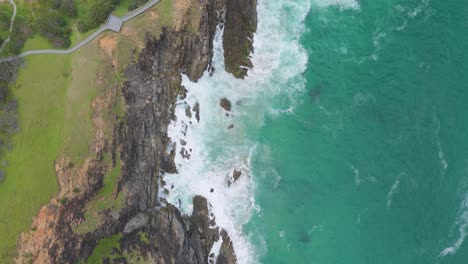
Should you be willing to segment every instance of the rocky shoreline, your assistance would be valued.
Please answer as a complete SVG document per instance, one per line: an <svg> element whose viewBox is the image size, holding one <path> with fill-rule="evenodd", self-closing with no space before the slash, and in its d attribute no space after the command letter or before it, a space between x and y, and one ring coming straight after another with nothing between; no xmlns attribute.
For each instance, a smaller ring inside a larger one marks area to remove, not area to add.
<svg viewBox="0 0 468 264"><path fill-rule="evenodd" d="M126 105L125 119L114 122L113 135L94 143L96 157L85 161L80 167L71 168L65 160L59 161L55 166L60 186L60 192L47 206L43 207L34 221L30 231L23 233L18 244L17 263L75 263L86 260L93 252L100 239L119 234L119 248L112 259L112 263L133 263L137 260L147 263L193 263L228 264L237 262L235 250L227 232L216 226L214 218L210 215L209 204L205 197L199 196L193 198L193 212L191 216L181 214L177 207L168 203L159 195L165 191L164 173L177 173L174 162L175 150L170 148L171 141L167 133L168 126L174 118L175 103L178 97L184 97L186 92L182 84L181 74L187 75L190 80L196 82L206 70L212 70L213 42L217 26L224 26L224 42L226 70L239 78L245 77L251 64L248 56L252 50L253 34L256 28L256 0L227 1L223 0L199 0L192 3L199 6L202 11L198 32L190 32L184 29L164 28L160 36L155 37L148 34L145 47L141 52L137 61L127 66L124 72L126 80L122 90ZM81 234L74 232L73 227L83 222L85 205L102 187L106 168L98 163L106 155L112 156L114 167L117 162L122 162L122 172L115 195L123 194L125 198L122 208L117 211L103 211L104 222L92 231ZM81 175L80 181L71 183L66 175L72 172ZM195 105L192 110L199 121L201 115ZM111 258L105 257L102 263L111 263ZM76 185L81 191L75 194ZM65 202L60 197L70 197Z"/></svg>

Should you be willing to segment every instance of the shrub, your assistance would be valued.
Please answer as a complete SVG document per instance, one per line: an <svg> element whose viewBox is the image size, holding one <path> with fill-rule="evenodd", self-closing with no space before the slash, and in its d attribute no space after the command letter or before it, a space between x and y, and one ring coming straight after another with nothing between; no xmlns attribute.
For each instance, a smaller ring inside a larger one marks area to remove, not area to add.
<svg viewBox="0 0 468 264"><path fill-rule="evenodd" d="M42 11L39 15L36 20L36 24L38 27L40 33L49 39L49 40L54 46L63 47L67 47L70 45L70 41L71 29L64 15L57 10L52 10L48 12Z"/></svg>
<svg viewBox="0 0 468 264"><path fill-rule="evenodd" d="M101 24L105 22L108 17L115 7L121 0L92 0L92 1L85 16L78 22L78 29L82 32L86 32L97 27Z"/></svg>
<svg viewBox="0 0 468 264"><path fill-rule="evenodd" d="M54 8L59 10L65 15L69 17L76 17L77 13L77 10L76 5L74 0L54 0L53 6Z"/></svg>
<svg viewBox="0 0 468 264"><path fill-rule="evenodd" d="M66 205L68 201L68 198L66 197L64 197L60 199L60 203L63 205Z"/></svg>

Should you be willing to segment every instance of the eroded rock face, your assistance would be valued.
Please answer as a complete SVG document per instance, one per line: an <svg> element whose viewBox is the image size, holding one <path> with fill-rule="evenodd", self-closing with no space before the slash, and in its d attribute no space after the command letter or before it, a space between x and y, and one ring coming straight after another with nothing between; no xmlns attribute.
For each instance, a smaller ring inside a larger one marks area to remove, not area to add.
<svg viewBox="0 0 468 264"><path fill-rule="evenodd" d="M216 264L233 264L237 263L237 259L234 250L232 242L228 234L225 230L221 230L221 236L223 240L218 257L216 261Z"/></svg>
<svg viewBox="0 0 468 264"><path fill-rule="evenodd" d="M228 179L228 186L229 186L239 179L241 177L242 173L242 171L240 170L235 169L232 174L232 176L229 176Z"/></svg>
<svg viewBox="0 0 468 264"><path fill-rule="evenodd" d="M253 50L253 39L257 26L257 14L256 12L257 0L228 0L226 2L225 25L223 39L225 66L226 71L233 74L236 78L243 78L247 75L248 69L253 67L251 60L248 56Z"/></svg>

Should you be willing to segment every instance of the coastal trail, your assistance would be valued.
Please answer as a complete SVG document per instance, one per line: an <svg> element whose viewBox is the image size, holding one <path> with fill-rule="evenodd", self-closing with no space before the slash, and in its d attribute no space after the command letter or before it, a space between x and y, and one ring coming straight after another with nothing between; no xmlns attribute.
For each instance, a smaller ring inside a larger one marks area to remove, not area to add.
<svg viewBox="0 0 468 264"><path fill-rule="evenodd" d="M17 56L12 56L8 57L0 58L0 63L11 61L16 59L25 57L30 55L43 54L69 54L74 52L82 47L91 41L99 35L105 31L109 29L116 32L120 32L122 24L129 20L130 20L143 13L156 4L161 0L151 0L142 6L136 9L128 14L122 18L117 17L111 14L108 19L105 25L101 26L99 29L82 41L77 44L73 47L69 49L64 50L58 49L34 50L27 51ZM14 16L13 14L10 30L11 33L13 26L13 22L16 15L16 6L12 0L9 1L14 7ZM0 48L0 51L9 39L9 37L3 44Z"/></svg>

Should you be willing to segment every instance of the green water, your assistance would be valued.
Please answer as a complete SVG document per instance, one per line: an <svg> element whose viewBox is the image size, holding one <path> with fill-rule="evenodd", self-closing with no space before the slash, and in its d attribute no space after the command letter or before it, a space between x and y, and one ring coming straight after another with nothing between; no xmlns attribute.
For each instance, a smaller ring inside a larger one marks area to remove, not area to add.
<svg viewBox="0 0 468 264"><path fill-rule="evenodd" d="M307 81L306 91L300 94L300 102L292 114L268 117L257 136L260 150L252 157L252 171L256 185L255 198L262 211L254 215L245 228L253 243L262 253L260 263L353 263L388 264L468 263L468 241L463 241L468 223L468 60L468 5L467 1L451 0L442 1L398 0L381 1L361 0L359 10L332 5L326 6L314 3L305 21L305 31L300 42L308 54L308 66L304 76ZM453 254L440 255L445 248L454 247Z"/></svg>

